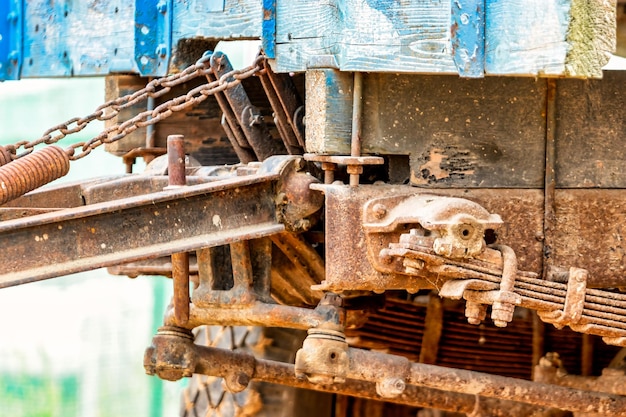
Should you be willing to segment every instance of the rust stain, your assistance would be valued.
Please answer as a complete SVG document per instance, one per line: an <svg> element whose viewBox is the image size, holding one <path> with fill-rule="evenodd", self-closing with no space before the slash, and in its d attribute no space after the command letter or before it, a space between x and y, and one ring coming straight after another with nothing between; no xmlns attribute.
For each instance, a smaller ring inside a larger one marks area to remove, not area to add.
<svg viewBox="0 0 626 417"><path fill-rule="evenodd" d="M460 161L453 160L447 153L446 149L436 148L432 148L427 158L427 162L419 167L419 172L421 175L412 174L412 184L427 184L449 178L453 175L473 175L476 171L468 167L456 167L459 169L450 169Z"/></svg>

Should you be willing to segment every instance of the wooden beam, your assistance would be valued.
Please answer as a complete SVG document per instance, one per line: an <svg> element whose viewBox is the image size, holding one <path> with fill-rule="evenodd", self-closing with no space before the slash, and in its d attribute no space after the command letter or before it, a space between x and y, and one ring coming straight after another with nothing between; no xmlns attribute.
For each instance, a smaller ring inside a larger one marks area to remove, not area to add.
<svg viewBox="0 0 626 417"><path fill-rule="evenodd" d="M486 73L492 75L517 75L587 77L602 78L602 68L607 62L615 47L615 0L571 0L567 1L547 0L501 0L486 2Z"/></svg>

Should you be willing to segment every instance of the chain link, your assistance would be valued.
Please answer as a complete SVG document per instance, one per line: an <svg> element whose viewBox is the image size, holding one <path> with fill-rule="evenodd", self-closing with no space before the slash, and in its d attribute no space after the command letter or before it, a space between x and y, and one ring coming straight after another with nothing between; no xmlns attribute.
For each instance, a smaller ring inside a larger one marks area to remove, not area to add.
<svg viewBox="0 0 626 417"><path fill-rule="evenodd" d="M81 131L90 123L96 120L101 121L107 121L118 115L121 111L149 98L158 98L170 92L172 88L199 77L208 75L211 70L209 63L211 55L206 53L200 60L176 74L150 81L145 87L131 94L110 100L97 107L94 112L84 117L75 117L65 122L50 128L38 139L31 141L21 141L11 145L5 145L5 149L11 154L12 160L16 160L33 152L36 146L43 144L48 145L56 143L67 136ZM196 105L204 101L210 96L230 88L240 83L244 79L251 77L264 70L264 56L259 56L252 65L243 69L230 71L218 79L196 87L184 94L166 101L152 110L146 110L121 123L113 124L88 141L76 143L65 149L71 160L78 160L90 154L92 150L103 144L116 142L139 128L157 123L175 113Z"/></svg>

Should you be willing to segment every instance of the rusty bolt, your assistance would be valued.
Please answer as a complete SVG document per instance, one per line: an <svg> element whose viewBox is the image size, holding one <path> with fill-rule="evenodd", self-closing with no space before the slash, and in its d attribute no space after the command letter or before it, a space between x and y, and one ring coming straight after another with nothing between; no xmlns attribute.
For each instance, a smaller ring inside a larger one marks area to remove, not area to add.
<svg viewBox="0 0 626 417"><path fill-rule="evenodd" d="M223 381L223 385L225 389L232 393L237 393L242 391L247 388L251 380L250 376L243 372L236 372L225 377Z"/></svg>
<svg viewBox="0 0 626 417"><path fill-rule="evenodd" d="M373 206L373 212L374 216L378 219L383 219L387 214L387 207L382 204L378 203Z"/></svg>
<svg viewBox="0 0 626 417"><path fill-rule="evenodd" d="M406 384L404 380L400 378L396 377L389 377L384 379L376 384L376 390L379 395L384 398L392 398L396 397L400 395L404 392L406 388Z"/></svg>
<svg viewBox="0 0 626 417"><path fill-rule="evenodd" d="M10 62L14 64L18 62L19 58L19 53L16 51L11 51L7 57Z"/></svg>
<svg viewBox="0 0 626 417"><path fill-rule="evenodd" d="M326 292L323 297L321 301L320 299L319 305L329 305L339 307L341 307L343 303L343 299L337 294L329 292Z"/></svg>
<svg viewBox="0 0 626 417"><path fill-rule="evenodd" d="M165 57L167 54L167 46L163 44L159 44L156 49L155 52L156 55L160 57Z"/></svg>
<svg viewBox="0 0 626 417"><path fill-rule="evenodd" d="M405 273L412 275L418 275L425 265L425 261L418 259L404 258L403 263L404 268L405 266Z"/></svg>
<svg viewBox="0 0 626 417"><path fill-rule="evenodd" d="M470 301L466 301L465 316L467 317L468 323L475 325L479 325L486 317L486 306L481 304Z"/></svg>
<svg viewBox="0 0 626 417"><path fill-rule="evenodd" d="M348 165L346 168L347 173L351 175L359 175L363 173L363 166L361 165Z"/></svg>
<svg viewBox="0 0 626 417"><path fill-rule="evenodd" d="M433 244L433 249L436 254L442 256L446 257L450 257L454 253L454 249L451 243L446 242L441 239L436 239L434 243Z"/></svg>
<svg viewBox="0 0 626 417"><path fill-rule="evenodd" d="M500 291L497 295L492 307L491 317L494 323L498 327L506 327L508 323L512 321L517 298L515 293L508 291Z"/></svg>

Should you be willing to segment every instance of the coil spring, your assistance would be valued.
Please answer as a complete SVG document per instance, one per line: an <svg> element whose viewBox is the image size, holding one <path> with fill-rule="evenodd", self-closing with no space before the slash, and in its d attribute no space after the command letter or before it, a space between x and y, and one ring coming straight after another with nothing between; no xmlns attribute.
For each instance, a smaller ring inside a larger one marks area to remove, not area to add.
<svg viewBox="0 0 626 417"><path fill-rule="evenodd" d="M63 149L57 146L48 146L37 151L11 162L0 166L0 205L19 197L35 189L51 182L56 179L61 178L69 172L70 164L69 156ZM2 152L0 152L0 158L2 158Z"/></svg>

